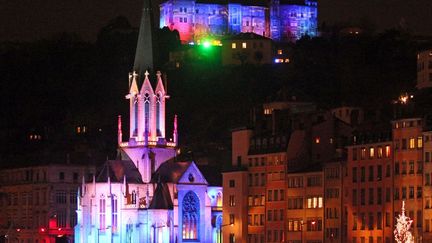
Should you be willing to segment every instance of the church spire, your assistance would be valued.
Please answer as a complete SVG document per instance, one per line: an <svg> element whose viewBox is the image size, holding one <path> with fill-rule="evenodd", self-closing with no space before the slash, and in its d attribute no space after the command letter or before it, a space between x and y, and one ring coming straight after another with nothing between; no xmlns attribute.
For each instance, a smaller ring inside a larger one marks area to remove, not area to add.
<svg viewBox="0 0 432 243"><path fill-rule="evenodd" d="M142 16L140 26L137 45L134 64L134 70L138 73L139 77L143 77L144 72L147 70L154 73L154 67L155 43L155 34L156 36L152 8L151 0L144 0Z"/></svg>

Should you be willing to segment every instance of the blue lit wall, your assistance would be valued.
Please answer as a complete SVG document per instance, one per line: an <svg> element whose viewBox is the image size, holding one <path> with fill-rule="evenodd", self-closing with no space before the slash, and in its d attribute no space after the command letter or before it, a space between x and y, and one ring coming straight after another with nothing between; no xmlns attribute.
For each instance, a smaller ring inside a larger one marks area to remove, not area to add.
<svg viewBox="0 0 432 243"><path fill-rule="evenodd" d="M306 0L304 5L280 4L278 0L272 0L269 7L242 5L237 3L221 4L197 3L193 0L176 1L172 0L164 1L160 6L160 27L166 27L179 30L181 42L186 43L199 40L209 35L214 35L237 34L241 32L251 32L271 38L280 41L294 41L306 34L312 36L316 36L317 32L317 10L316 1L312 0Z"/></svg>
<svg viewBox="0 0 432 243"><path fill-rule="evenodd" d="M294 41L300 38L304 35L315 36L317 35L317 8L312 6L296 5L281 5L279 8L279 19L280 23L279 30L279 40L284 41Z"/></svg>

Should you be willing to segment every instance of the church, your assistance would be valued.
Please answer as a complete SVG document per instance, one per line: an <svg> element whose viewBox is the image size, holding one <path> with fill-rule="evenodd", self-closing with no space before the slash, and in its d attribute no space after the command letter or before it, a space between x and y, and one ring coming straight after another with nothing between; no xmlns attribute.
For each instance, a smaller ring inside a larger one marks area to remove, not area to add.
<svg viewBox="0 0 432 243"><path fill-rule="evenodd" d="M91 181L83 181L78 191L77 210L77 224L75 228L75 242L85 243L112 242L150 242L166 243L189 242L220 242L222 224L222 187L211 186L193 161L180 162L175 159L178 151L177 117L174 120L172 137L168 138L165 127L165 105L168 98L161 72L154 72L153 56L157 50L154 47L156 43L151 6L149 0L144 0L143 14L141 22L133 72L129 74L129 92L126 96L130 106L129 123L129 138L124 142L121 116L118 117L118 159L106 161Z"/></svg>

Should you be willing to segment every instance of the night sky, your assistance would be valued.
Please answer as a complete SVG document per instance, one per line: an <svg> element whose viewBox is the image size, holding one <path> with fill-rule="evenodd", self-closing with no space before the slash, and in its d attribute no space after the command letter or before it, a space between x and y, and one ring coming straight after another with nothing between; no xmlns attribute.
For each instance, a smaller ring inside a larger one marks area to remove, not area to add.
<svg viewBox="0 0 432 243"><path fill-rule="evenodd" d="M132 25L138 27L141 12L142 0L54 0L44 0L40 1L28 0L0 0L0 41L9 40L31 40L50 37L54 34L61 32L76 32L85 40L95 40L98 30L119 14L128 18ZM328 23L340 22L371 23L379 30L394 27L403 20L411 31L417 34L425 34L432 35L432 0L319 0L319 19Z"/></svg>

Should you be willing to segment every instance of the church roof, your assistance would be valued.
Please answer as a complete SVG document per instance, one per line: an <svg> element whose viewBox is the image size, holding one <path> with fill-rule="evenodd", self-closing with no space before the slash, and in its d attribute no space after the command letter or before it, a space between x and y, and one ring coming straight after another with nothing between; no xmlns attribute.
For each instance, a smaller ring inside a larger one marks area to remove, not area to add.
<svg viewBox="0 0 432 243"><path fill-rule="evenodd" d="M141 176L138 169L132 161L126 160L107 160L104 164L98 171L96 179L96 182L107 182L109 176L112 183L113 182L123 182L123 177L126 176L127 183L143 183Z"/></svg>
<svg viewBox="0 0 432 243"><path fill-rule="evenodd" d="M149 206L149 209L173 209L173 202L172 202L170 193L168 187L166 183L161 183L159 182L154 193L153 198Z"/></svg>
<svg viewBox="0 0 432 243"><path fill-rule="evenodd" d="M164 163L160 165L160 166L153 175L151 181L154 183L160 182L165 183L177 183L188 168L191 164L193 162L180 162L168 161Z"/></svg>

